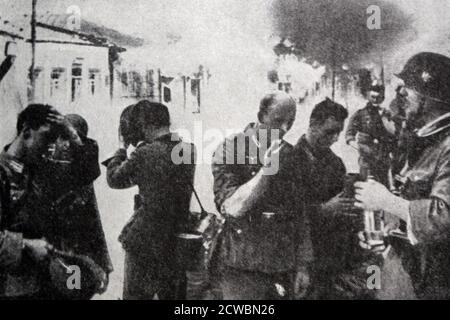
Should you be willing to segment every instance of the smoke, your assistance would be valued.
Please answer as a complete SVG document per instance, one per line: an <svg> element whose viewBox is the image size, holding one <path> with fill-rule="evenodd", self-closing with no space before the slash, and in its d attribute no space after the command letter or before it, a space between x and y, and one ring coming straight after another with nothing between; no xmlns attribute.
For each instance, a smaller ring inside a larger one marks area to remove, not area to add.
<svg viewBox="0 0 450 320"><path fill-rule="evenodd" d="M380 53L392 47L403 33L410 29L411 22L407 15L394 4L381 0L318 0L314 1L302 0L276 0L273 5L273 17L276 30L280 35L290 37L296 44L300 55L308 56L328 65L358 62L363 57L374 52ZM369 16L366 9L373 4L381 8L381 30L369 30L367 23Z"/></svg>
<svg viewBox="0 0 450 320"><path fill-rule="evenodd" d="M410 57L415 54L424 51L430 51L450 56L450 47L449 43L450 35L450 2L446 0L428 0L424 1L414 0L401 0L397 3L409 17L412 23L409 32L393 47L385 52L385 67L388 78L394 73L399 72L401 68Z"/></svg>

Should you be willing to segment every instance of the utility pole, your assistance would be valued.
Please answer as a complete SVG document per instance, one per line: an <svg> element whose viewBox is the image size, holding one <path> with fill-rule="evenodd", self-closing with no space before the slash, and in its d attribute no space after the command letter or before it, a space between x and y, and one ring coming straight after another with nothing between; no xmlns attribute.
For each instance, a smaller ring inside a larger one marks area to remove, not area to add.
<svg viewBox="0 0 450 320"><path fill-rule="evenodd" d="M382 85L385 86L385 70L384 61L383 52L381 52L380 55L381 71L380 78L381 76Z"/></svg>
<svg viewBox="0 0 450 320"><path fill-rule="evenodd" d="M336 55L335 44L333 40L332 51L332 100L335 101L335 96L336 78Z"/></svg>
<svg viewBox="0 0 450 320"><path fill-rule="evenodd" d="M32 55L30 71L29 72L29 76L31 88L30 97L30 101L34 101L35 95L35 70L36 48L36 14L37 0L32 0L32 6L31 27L31 39Z"/></svg>

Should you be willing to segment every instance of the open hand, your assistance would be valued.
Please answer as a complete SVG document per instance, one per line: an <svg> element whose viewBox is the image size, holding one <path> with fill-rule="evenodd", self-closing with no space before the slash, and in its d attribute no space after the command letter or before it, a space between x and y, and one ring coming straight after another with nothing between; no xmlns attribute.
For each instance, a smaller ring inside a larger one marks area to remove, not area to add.
<svg viewBox="0 0 450 320"><path fill-rule="evenodd" d="M335 215L340 214L345 214L356 215L358 210L360 210L355 207L355 202L353 198L348 198L342 197L343 193L340 193L330 200L321 206L321 209L326 213Z"/></svg>
<svg viewBox="0 0 450 320"><path fill-rule="evenodd" d="M374 180L370 180L366 182L356 182L354 186L355 186L355 197L357 201L355 204L357 207L366 210L375 211L384 210L386 206L386 203L388 203L394 195L382 184Z"/></svg>

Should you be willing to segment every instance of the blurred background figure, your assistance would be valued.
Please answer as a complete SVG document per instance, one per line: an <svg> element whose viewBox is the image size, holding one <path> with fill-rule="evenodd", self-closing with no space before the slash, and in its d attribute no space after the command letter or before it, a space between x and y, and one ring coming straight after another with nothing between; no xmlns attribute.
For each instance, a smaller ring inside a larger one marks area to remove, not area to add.
<svg viewBox="0 0 450 320"><path fill-rule="evenodd" d="M346 140L349 145L358 150L359 156L360 173L364 180L370 175L385 185L389 185L390 157L395 145L395 136L385 127L385 111L381 106L385 96L385 86L374 81L368 89L366 95L368 102L364 108L357 111L351 118L348 125L346 133Z"/></svg>

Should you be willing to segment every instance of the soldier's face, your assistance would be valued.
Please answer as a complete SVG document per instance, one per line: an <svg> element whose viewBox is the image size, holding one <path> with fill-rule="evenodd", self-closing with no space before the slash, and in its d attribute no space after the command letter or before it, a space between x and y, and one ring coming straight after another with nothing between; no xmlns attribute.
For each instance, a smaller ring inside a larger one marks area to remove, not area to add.
<svg viewBox="0 0 450 320"><path fill-rule="evenodd" d="M290 100L288 101L283 101L271 107L267 113L263 116L262 123L264 128L273 133L278 132L279 138L282 138L291 128L295 120L296 114L296 106L294 102Z"/></svg>
<svg viewBox="0 0 450 320"><path fill-rule="evenodd" d="M330 148L333 144L337 142L342 131L344 127L344 122L338 121L333 117L329 117L323 124L318 124L312 128L313 135L315 136L315 147L320 149L323 148Z"/></svg>
<svg viewBox="0 0 450 320"><path fill-rule="evenodd" d="M413 90L408 88L404 88L403 93L405 105L404 103L405 116L409 126L414 129L418 129L422 127L426 124L424 118L424 99L417 92Z"/></svg>
<svg viewBox="0 0 450 320"><path fill-rule="evenodd" d="M28 150L27 154L29 155L29 161L32 162L41 160L42 156L48 152L50 145L56 141L57 137L55 128L48 124L41 126L37 130L30 128L25 128L24 134L25 138L25 144Z"/></svg>
<svg viewBox="0 0 450 320"><path fill-rule="evenodd" d="M373 105L377 105L381 104L384 100L384 98L382 94L378 92L374 91L369 91L368 95L368 99Z"/></svg>

